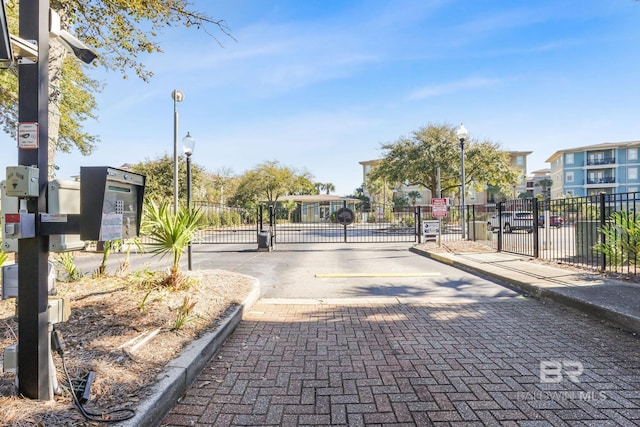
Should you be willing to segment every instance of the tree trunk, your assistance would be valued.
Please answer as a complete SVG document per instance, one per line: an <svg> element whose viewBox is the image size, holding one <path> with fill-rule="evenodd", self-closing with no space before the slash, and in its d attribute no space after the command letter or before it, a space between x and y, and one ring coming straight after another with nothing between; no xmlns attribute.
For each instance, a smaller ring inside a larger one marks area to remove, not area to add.
<svg viewBox="0 0 640 427"><path fill-rule="evenodd" d="M50 180L55 177L55 158L58 144L61 114L60 109L62 69L63 63L68 51L58 42L54 41L50 43L49 75L48 130L48 157L49 155L48 174Z"/></svg>
<svg viewBox="0 0 640 427"><path fill-rule="evenodd" d="M64 60L68 52L64 46L58 41L54 39L50 39L49 44L49 62L48 66L49 82L48 121L48 139L47 143L48 153L48 175L49 179L54 178L56 169L55 160L58 145L59 137L61 115L60 106L62 94L62 73ZM69 25L69 20L68 15L65 10L58 8L57 11L60 17L60 27L65 30Z"/></svg>

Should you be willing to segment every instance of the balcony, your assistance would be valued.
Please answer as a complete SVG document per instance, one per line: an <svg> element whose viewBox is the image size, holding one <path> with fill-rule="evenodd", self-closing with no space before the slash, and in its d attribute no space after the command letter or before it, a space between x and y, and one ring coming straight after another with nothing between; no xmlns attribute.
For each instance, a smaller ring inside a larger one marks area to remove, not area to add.
<svg viewBox="0 0 640 427"><path fill-rule="evenodd" d="M610 157L606 158L588 158L587 161L587 166L592 166L609 165L617 163L615 157Z"/></svg>
<svg viewBox="0 0 640 427"><path fill-rule="evenodd" d="M604 178L591 179L587 179L587 183L588 185L595 184L613 184L616 182L615 177L602 177Z"/></svg>

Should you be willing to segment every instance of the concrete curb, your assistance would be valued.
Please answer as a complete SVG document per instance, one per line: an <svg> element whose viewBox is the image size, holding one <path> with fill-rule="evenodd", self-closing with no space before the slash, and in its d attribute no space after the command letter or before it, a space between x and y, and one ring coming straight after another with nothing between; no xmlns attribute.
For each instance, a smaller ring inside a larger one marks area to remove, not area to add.
<svg viewBox="0 0 640 427"><path fill-rule="evenodd" d="M158 380L152 387L152 396L135 408L136 414L133 418L117 425L135 427L157 426L170 411L210 360L219 350L224 342L239 324L245 311L250 309L260 297L260 284L256 278L250 294L221 322L220 326L213 331L206 334L186 347L177 358L169 362L162 373L158 374Z"/></svg>
<svg viewBox="0 0 640 427"><path fill-rule="evenodd" d="M478 268L463 262L459 262L448 257L415 248L410 248L411 252L424 256L464 271L476 274L481 275L507 287L513 288L530 295L537 299L544 300L550 300L561 305L567 306L615 325L623 329L631 332L640 333L640 318L621 311L611 306L598 305L574 295L569 295L560 290L543 288L531 283L526 282L495 273L483 268Z"/></svg>
<svg viewBox="0 0 640 427"><path fill-rule="evenodd" d="M459 262L443 256L433 253L414 248L410 248L411 252L430 258L442 263L470 273L480 274L497 282L502 285L513 288L537 297L542 290L536 286L529 283L520 281L512 278L507 278L503 275L491 272L485 269L475 268L465 263Z"/></svg>

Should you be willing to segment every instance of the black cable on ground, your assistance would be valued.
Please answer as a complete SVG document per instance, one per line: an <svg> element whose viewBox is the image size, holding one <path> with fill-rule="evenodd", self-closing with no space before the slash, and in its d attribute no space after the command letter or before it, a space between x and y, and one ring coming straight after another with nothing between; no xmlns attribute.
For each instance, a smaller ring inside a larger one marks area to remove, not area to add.
<svg viewBox="0 0 640 427"><path fill-rule="evenodd" d="M79 400L74 389L72 381L67 369L65 361L63 343L59 331L54 329L52 333L52 345L55 351L60 355L64 372L68 383L74 404L85 418L90 421L108 423L115 423L127 420L132 418L136 415L134 410L125 408L113 410L108 412L98 413L91 412L84 408L83 404ZM115 417L118 414L122 415Z"/></svg>

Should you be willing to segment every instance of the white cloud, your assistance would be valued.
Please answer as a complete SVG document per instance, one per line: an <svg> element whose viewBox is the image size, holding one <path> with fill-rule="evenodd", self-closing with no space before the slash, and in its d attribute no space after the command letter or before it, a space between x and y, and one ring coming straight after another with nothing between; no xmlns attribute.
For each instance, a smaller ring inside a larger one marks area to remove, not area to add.
<svg viewBox="0 0 640 427"><path fill-rule="evenodd" d="M465 90L498 85L503 81L499 79L495 79L476 77L471 77L466 79L440 84L427 86L417 89L408 96L408 99L417 100L452 94Z"/></svg>

